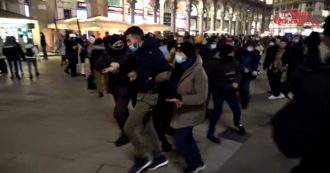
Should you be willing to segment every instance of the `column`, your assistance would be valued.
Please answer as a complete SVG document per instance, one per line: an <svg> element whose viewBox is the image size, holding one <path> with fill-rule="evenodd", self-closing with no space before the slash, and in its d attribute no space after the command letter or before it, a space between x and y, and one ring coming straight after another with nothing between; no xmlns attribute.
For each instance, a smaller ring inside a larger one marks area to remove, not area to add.
<svg viewBox="0 0 330 173"><path fill-rule="evenodd" d="M186 14L187 12L186 21L186 29L184 29L188 32L190 32L190 27L191 23L190 18L191 20L191 7L192 3L191 5L191 0L186 0Z"/></svg>
<svg viewBox="0 0 330 173"><path fill-rule="evenodd" d="M247 33L247 35L251 35L252 19L250 17L248 20Z"/></svg>
<svg viewBox="0 0 330 173"><path fill-rule="evenodd" d="M127 14L129 7L127 3L125 2L127 1L123 1L122 11L123 9L122 14L123 15L122 19L123 17L122 21L124 22L128 22L127 15Z"/></svg>
<svg viewBox="0 0 330 173"><path fill-rule="evenodd" d="M202 9L198 9L198 25L199 35L202 35L203 33L204 27L203 29L204 21L203 19L204 15L204 10Z"/></svg>
<svg viewBox="0 0 330 173"><path fill-rule="evenodd" d="M236 20L235 25L235 33L233 34L237 35L241 34L240 33L239 29L240 31L240 24L239 26L240 20L240 19L239 15L236 15L235 20Z"/></svg>
<svg viewBox="0 0 330 173"><path fill-rule="evenodd" d="M104 0L89 0L86 2L88 13L88 17L103 16L107 17L107 10L108 5L106 1Z"/></svg>
<svg viewBox="0 0 330 173"><path fill-rule="evenodd" d="M159 6L160 1L159 3L160 0L155 0L154 9L154 17L153 15L154 19L154 23L157 23L157 12L159 8L160 4Z"/></svg>
<svg viewBox="0 0 330 173"><path fill-rule="evenodd" d="M130 0L130 4L129 2L130 6L130 10L131 18L131 24L134 24L135 22L135 5L136 1L134 0Z"/></svg>
<svg viewBox="0 0 330 173"><path fill-rule="evenodd" d="M176 31L176 14L177 4L177 0L171 0L171 7L170 5L171 13L171 31L174 32Z"/></svg>
<svg viewBox="0 0 330 173"><path fill-rule="evenodd" d="M258 25L259 21L258 14L256 18L254 18L255 27L254 28L254 34L253 32L254 36L258 31Z"/></svg>
<svg viewBox="0 0 330 173"><path fill-rule="evenodd" d="M221 12L220 17L220 21L221 19L220 24L220 30L223 31L224 27L224 21L225 13L223 12Z"/></svg>
<svg viewBox="0 0 330 173"><path fill-rule="evenodd" d="M232 24L233 20L232 22L233 18L233 15L231 14L229 14L228 19L229 19L229 23L228 30L229 35L232 35Z"/></svg>
<svg viewBox="0 0 330 173"><path fill-rule="evenodd" d="M214 31L215 29L215 18L216 18L214 10L210 13L211 17L210 30Z"/></svg>
<svg viewBox="0 0 330 173"><path fill-rule="evenodd" d="M261 24L261 32L263 33L265 30L265 16L266 10L264 7L262 14L262 18L261 21L262 19Z"/></svg>

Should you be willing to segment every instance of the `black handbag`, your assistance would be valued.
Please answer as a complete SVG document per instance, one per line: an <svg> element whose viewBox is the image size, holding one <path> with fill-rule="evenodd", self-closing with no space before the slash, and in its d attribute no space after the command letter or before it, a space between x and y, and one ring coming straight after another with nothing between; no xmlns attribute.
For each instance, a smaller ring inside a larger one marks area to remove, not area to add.
<svg viewBox="0 0 330 173"><path fill-rule="evenodd" d="M88 90L95 90L96 88L96 84L95 79L93 74L89 74L91 75L88 75L87 80L87 86Z"/></svg>

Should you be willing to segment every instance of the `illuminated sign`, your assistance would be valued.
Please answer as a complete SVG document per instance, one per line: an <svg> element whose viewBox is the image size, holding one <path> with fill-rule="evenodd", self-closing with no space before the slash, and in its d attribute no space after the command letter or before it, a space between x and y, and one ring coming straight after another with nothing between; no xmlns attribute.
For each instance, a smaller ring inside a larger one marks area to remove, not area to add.
<svg viewBox="0 0 330 173"><path fill-rule="evenodd" d="M85 9L87 7L85 2L77 2L77 8Z"/></svg>
<svg viewBox="0 0 330 173"><path fill-rule="evenodd" d="M308 24L319 24L320 22L320 21L312 19L309 18L309 13L307 12L299 12L299 11L295 9L291 9L290 12L286 13L287 12L281 12L279 16L274 16L274 18L273 20L275 24L282 25L295 24L299 25Z"/></svg>

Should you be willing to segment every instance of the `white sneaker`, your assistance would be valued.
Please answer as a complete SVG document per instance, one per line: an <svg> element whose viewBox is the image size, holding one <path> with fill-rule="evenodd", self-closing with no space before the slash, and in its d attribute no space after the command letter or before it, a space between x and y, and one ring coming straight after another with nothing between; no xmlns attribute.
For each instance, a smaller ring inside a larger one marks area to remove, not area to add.
<svg viewBox="0 0 330 173"><path fill-rule="evenodd" d="M267 98L271 100L281 99L285 98L285 96L282 92L279 96L276 96L272 95Z"/></svg>
<svg viewBox="0 0 330 173"><path fill-rule="evenodd" d="M194 170L192 173L197 173L201 172L206 169L206 167L204 163L203 165L202 165Z"/></svg>

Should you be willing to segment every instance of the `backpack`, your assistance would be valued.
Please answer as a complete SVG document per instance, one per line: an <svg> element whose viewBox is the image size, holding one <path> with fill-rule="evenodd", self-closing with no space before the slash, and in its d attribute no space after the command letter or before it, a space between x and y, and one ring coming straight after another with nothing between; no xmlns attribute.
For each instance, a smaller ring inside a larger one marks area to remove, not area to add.
<svg viewBox="0 0 330 173"><path fill-rule="evenodd" d="M25 55L29 57L33 57L34 55L33 48L27 48L26 51Z"/></svg>

